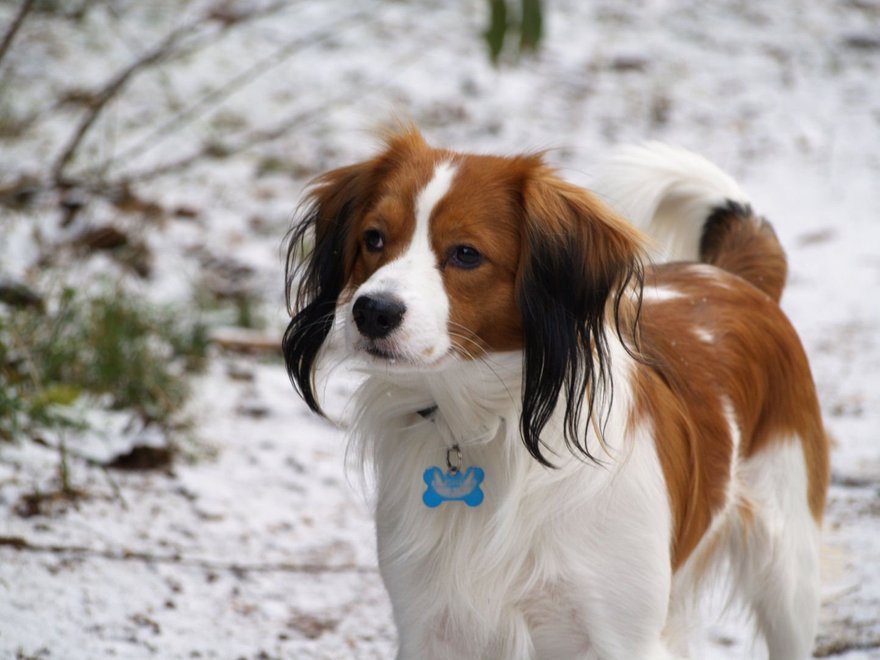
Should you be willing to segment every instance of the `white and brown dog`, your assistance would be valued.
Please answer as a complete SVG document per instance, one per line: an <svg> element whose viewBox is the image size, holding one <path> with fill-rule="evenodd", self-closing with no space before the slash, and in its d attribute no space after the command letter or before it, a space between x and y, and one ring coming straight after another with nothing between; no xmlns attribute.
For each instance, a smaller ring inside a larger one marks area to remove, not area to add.
<svg viewBox="0 0 880 660"><path fill-rule="evenodd" d="M399 658L592 658L628 660L677 657L687 652L676 632L687 628L688 604L700 584L716 577L721 565L733 572L729 582L753 610L772 660L797 660L810 656L819 609L818 540L829 477L829 446L807 360L796 333L778 305L786 277L786 257L770 225L754 213L736 184L715 166L689 152L659 145L628 148L610 158L601 188L607 199L618 201L678 261L644 266L645 237L591 193L562 181L536 154L509 158L458 153L430 147L416 130L391 135L383 152L371 160L329 172L316 180L290 243L287 284L294 314L284 338L284 354L294 383L310 408L320 413L313 374L334 323L343 326L349 355L362 361L368 375L356 396L351 446L375 471L378 556L399 633ZM296 258L315 241L306 260Z"/></svg>

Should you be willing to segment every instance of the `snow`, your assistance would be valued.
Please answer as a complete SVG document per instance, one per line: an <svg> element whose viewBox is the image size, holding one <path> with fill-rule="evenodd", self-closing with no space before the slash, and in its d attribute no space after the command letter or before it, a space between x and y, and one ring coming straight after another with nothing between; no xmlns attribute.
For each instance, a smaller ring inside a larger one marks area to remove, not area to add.
<svg viewBox="0 0 880 660"><path fill-rule="evenodd" d="M773 3L607 0L546 2L546 38L539 56L490 66L480 35L486 20L486 2L325 2L293 2L277 13L221 34L209 25L193 31L192 40L214 38L202 49L134 77L122 97L107 108L70 173L116 155L108 175L138 172L193 154L206 143L247 144L252 132L288 125L289 130L218 159L203 158L194 167L136 184L136 193L169 211L152 224L97 200L68 229L59 228L54 196L44 193L31 214L0 209L0 272L39 284L123 277L110 259L79 260L59 247L55 269L37 267L38 246L54 246L86 227L112 221L140 232L154 253L153 277L146 281L124 280L128 291L160 301L188 302L205 274L237 280L247 271L247 286L261 295L270 333L280 337L285 322L281 244L305 182L314 174L370 156L377 142L373 131L395 115L416 120L432 142L458 149L504 154L549 149L547 158L575 183L589 185L591 168L612 145L652 138L695 149L734 175L773 224L789 254L791 273L783 301L811 358L828 427L836 439L827 525L823 611L817 650L847 660L880 658L880 298L880 88L880 5L872 0L826 3L785 0ZM278 358L256 360L217 352L196 384L188 415L195 423L177 441L185 453L167 472L105 472L74 456L70 477L88 496L70 505L59 501L50 514L23 518L13 512L21 495L52 488L58 452L30 442L0 445L0 537L26 539L30 549L0 545L0 657L96 658L191 657L391 658L395 636L389 606L376 569L369 509L344 472L344 432L309 413L293 392ZM34 131L0 149L0 185L24 171L43 179L80 118L77 109L48 110L61 91L97 86L177 26L217 3L192 1L179 13L169 3L95 2L81 23L40 12L26 23L0 70L14 94L0 93L0 112L44 111ZM699 658L760 657L735 613L707 627ZM65 438L73 454L99 457L136 441L122 419L103 416L102 433ZM250 74L232 94L178 129L166 126L167 106L198 109L201 96L262 60L273 64ZM349 382L342 376L328 385L333 410L342 410ZM0 6L0 26L7 25L15 6ZM193 219L170 212L180 206L198 210Z"/></svg>

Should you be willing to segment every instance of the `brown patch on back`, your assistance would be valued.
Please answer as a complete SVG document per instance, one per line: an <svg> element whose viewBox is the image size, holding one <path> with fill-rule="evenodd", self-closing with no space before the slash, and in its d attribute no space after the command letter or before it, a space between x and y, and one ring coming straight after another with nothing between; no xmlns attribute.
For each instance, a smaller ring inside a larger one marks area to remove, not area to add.
<svg viewBox="0 0 880 660"><path fill-rule="evenodd" d="M711 523L712 516L723 506L730 473L732 445L722 403L725 396L733 406L741 437L739 456L746 460L776 442L798 439L802 442L809 482L807 496L814 518L821 521L829 478L828 444L808 363L796 333L774 300L736 277L704 265L666 264L650 269L645 284L683 293L682 297L656 301L647 295L641 318L641 347L648 364L636 370L634 423L649 414L655 427L657 449L667 482L675 521L673 568L677 568L690 554ZM713 335L709 344L696 332L701 329Z"/></svg>
<svg viewBox="0 0 880 660"><path fill-rule="evenodd" d="M731 465L732 444L723 410L718 386L705 376L689 377L697 355L686 355L686 337L677 339L675 332L666 324L675 316L664 311L661 305L648 304L642 313L642 349L650 361L652 368L638 368L634 382L633 426L641 420L650 419L653 424L657 452L664 472L673 515L672 567L676 570L690 555L710 525L713 517L725 504ZM657 333L657 327L666 327L669 332Z"/></svg>

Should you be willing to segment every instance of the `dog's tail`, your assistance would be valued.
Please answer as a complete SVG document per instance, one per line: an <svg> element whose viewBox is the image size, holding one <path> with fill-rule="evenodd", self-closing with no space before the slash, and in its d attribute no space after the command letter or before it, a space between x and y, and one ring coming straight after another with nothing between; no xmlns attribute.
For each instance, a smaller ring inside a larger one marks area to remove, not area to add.
<svg viewBox="0 0 880 660"><path fill-rule="evenodd" d="M594 189L605 201L652 237L665 261L699 261L713 265L740 276L778 301L785 285L787 266L785 254L770 223L753 212L748 199L733 178L705 159L687 150L659 143L648 143L617 149L599 169Z"/></svg>

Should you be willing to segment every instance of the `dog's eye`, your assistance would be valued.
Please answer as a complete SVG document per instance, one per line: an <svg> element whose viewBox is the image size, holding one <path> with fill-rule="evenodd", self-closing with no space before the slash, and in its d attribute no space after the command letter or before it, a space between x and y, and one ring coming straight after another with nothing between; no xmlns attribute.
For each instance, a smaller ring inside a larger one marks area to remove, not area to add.
<svg viewBox="0 0 880 660"><path fill-rule="evenodd" d="M381 231L374 229L370 229L364 232L363 239L367 250L371 252L378 252L384 249L385 245L385 238Z"/></svg>
<svg viewBox="0 0 880 660"><path fill-rule="evenodd" d="M449 263L459 268L466 269L473 269L481 265L484 259L483 255L476 249L470 246L464 245L453 247L450 252Z"/></svg>

